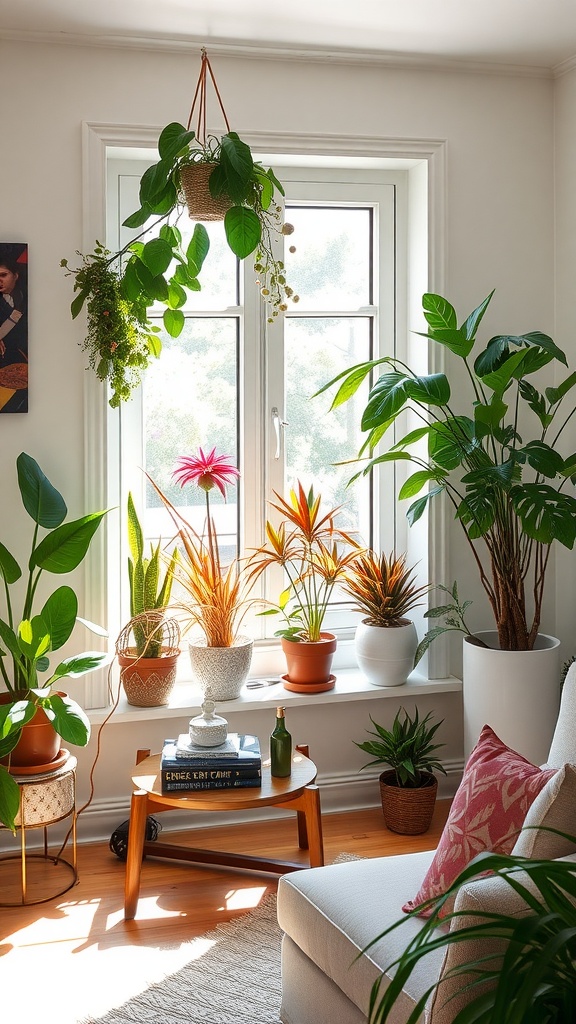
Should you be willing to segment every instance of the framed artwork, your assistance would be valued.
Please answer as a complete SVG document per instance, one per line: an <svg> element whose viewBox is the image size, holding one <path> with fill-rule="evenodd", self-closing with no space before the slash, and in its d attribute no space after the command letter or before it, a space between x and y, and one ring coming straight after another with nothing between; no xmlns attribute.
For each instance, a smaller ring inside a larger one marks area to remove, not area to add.
<svg viewBox="0 0 576 1024"><path fill-rule="evenodd" d="M24 243L0 243L0 413L28 413L28 246Z"/></svg>

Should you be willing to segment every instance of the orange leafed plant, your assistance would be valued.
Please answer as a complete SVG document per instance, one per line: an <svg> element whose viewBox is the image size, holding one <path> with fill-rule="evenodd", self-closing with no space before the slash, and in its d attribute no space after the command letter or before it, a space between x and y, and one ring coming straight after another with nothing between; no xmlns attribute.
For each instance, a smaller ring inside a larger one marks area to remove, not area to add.
<svg viewBox="0 0 576 1024"><path fill-rule="evenodd" d="M278 604L260 614L267 615L282 614L287 624L274 635L312 642L320 640L322 626L332 592L337 582L343 579L346 567L359 551L358 543L345 532L335 527L334 521L341 507L321 513L321 495L315 496L312 486L307 493L299 480L286 501L275 491L276 501L269 504L284 517L277 528L268 520L266 526L267 543L256 550L249 563L251 580L258 577L271 565L282 565L290 583L280 596ZM352 550L341 550L344 545Z"/></svg>
<svg viewBox="0 0 576 1024"><path fill-rule="evenodd" d="M236 559L226 566L221 563L215 526L210 511L209 493L215 485L226 498L225 485L238 477L238 470L227 460L228 456L217 456L214 448L207 456L200 447L198 456L181 457L173 476L183 485L195 482L206 494L205 535L200 535L173 505L153 481L148 478L172 518L182 548L180 558L173 570L174 579L181 585L189 598L180 605L190 619L185 628L198 625L204 633L208 647L229 647L233 645L247 607L248 580L243 563Z"/></svg>
<svg viewBox="0 0 576 1024"><path fill-rule="evenodd" d="M407 612L422 603L421 598L430 590L429 585L415 586L414 569L406 566L406 555L396 557L392 552L389 557L383 553L379 555L370 548L356 557L348 566L342 588L354 599L356 609L366 616L364 621L370 625L386 627L395 627L406 623Z"/></svg>

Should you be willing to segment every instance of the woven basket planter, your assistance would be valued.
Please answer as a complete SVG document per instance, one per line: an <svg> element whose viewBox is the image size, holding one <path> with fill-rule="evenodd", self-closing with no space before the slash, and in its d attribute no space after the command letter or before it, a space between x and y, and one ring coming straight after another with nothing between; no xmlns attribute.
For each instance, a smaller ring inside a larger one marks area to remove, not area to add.
<svg viewBox="0 0 576 1024"><path fill-rule="evenodd" d="M395 773L392 769L381 774L379 778L382 807L385 823L388 829L399 834L408 835L414 835L426 832L430 826L434 810L437 793L438 783L436 777L431 774L427 775L425 785L417 788L398 787L395 783Z"/></svg>
<svg viewBox="0 0 576 1024"><path fill-rule="evenodd" d="M188 210L190 218L196 221L221 221L233 204L229 198L223 195L217 198L212 197L209 188L209 179L214 169L217 165L213 163L193 163L180 169L180 185Z"/></svg>

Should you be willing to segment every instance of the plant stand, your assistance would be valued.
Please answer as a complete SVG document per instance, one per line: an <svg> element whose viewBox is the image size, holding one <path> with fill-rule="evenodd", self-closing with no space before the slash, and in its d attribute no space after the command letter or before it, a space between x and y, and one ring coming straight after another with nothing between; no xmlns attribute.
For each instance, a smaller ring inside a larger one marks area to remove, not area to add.
<svg viewBox="0 0 576 1024"><path fill-rule="evenodd" d="M55 771L29 776L14 776L20 790L20 808L16 821L17 829L20 834L20 852L16 854L0 854L0 874L11 862L20 861L20 899L0 902L1 907L12 907L44 903L61 896L78 882L77 863L76 820L76 758L68 754L65 763ZM47 831L48 826L71 817L72 858L71 862L60 856L68 838L55 856L49 853ZM28 853L27 840L29 830L43 828L43 853ZM29 894L32 888L35 895Z"/></svg>

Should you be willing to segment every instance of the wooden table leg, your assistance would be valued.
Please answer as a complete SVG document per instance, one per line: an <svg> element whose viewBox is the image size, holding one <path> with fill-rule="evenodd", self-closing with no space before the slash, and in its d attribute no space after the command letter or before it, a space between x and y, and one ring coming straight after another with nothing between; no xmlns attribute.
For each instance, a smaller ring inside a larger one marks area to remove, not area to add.
<svg viewBox="0 0 576 1024"><path fill-rule="evenodd" d="M136 790L132 795L128 837L125 884L125 920L133 920L136 914L139 894L147 815L148 795L145 790Z"/></svg>
<svg viewBox="0 0 576 1024"><path fill-rule="evenodd" d="M311 867L323 866L324 862L323 840L319 789L318 785L309 785L304 790L302 797L304 804L303 812Z"/></svg>

